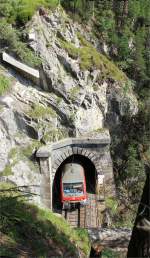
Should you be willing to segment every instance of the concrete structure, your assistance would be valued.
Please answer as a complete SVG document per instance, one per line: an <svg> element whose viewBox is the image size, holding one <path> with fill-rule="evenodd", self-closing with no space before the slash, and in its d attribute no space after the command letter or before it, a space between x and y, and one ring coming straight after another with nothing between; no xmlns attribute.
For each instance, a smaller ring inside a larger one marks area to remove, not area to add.
<svg viewBox="0 0 150 258"><path fill-rule="evenodd" d="M5 52L3 52L2 55L2 60L12 66L21 73L27 78L31 80L37 84L39 85L40 83L40 76L39 71L28 66L19 61L18 61L14 58Z"/></svg>
<svg viewBox="0 0 150 258"><path fill-rule="evenodd" d="M82 161L85 165L85 169L89 170L87 175L87 179L93 186L93 196L91 190L88 195L94 197L95 204L96 203L105 198L104 195L107 195L107 197L112 197L115 193L114 178L113 176L112 163L109 149L110 139L108 136L105 138L94 139L90 138L73 138L65 139L56 143L52 143L50 146L42 147L38 150L36 155L39 159L42 179L41 188L41 202L44 206L54 210L54 206L55 204L53 200L54 194L54 184L60 185L58 180L57 182L58 172L65 161L71 157L76 159L78 162ZM92 214L93 219L97 217L99 212L98 204L95 209L96 214ZM98 222L95 221L93 225L91 222L86 223L86 226L91 225L96 227ZM88 167L86 163L89 163Z"/></svg>

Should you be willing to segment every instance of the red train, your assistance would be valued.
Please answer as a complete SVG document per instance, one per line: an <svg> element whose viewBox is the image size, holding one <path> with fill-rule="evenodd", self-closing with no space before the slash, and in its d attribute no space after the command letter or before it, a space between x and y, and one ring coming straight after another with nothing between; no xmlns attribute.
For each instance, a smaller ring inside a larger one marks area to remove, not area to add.
<svg viewBox="0 0 150 258"><path fill-rule="evenodd" d="M86 183L84 169L80 164L73 162L71 163L67 163L63 166L62 170L61 183L60 187L61 191L61 202L63 203L63 207L66 207L73 203L82 203L86 202L87 198L86 187Z"/></svg>

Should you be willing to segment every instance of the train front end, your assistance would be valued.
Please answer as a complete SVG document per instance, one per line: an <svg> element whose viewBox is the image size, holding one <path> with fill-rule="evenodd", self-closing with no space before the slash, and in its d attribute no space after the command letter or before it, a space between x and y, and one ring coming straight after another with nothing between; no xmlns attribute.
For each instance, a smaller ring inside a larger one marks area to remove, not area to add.
<svg viewBox="0 0 150 258"><path fill-rule="evenodd" d="M61 200L63 204L63 208L66 209L76 205L77 204L82 204L86 203L87 198L86 187L86 182L85 178L84 169L80 164L71 162L73 163L68 163L63 166L61 180Z"/></svg>

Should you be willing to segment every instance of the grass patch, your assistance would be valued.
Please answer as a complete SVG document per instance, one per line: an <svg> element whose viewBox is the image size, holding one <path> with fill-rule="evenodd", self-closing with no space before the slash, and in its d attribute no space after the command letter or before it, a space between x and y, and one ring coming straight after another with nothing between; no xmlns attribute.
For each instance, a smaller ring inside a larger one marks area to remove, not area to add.
<svg viewBox="0 0 150 258"><path fill-rule="evenodd" d="M83 253L87 253L88 255L90 248L89 241L89 237L88 233L86 229L78 228L74 230L76 231L78 235L81 240L82 244L82 250L85 252Z"/></svg>
<svg viewBox="0 0 150 258"><path fill-rule="evenodd" d="M12 169L10 165L6 165L4 170L1 172L0 171L0 176L8 176L13 174L12 171Z"/></svg>
<svg viewBox="0 0 150 258"><path fill-rule="evenodd" d="M1 46L7 47L9 53L12 54L21 61L32 67L38 68L41 63L41 59L38 57L28 48L26 43L22 42L22 36L20 32L15 29L8 23L4 20L2 18L2 21L0 21L0 36Z"/></svg>
<svg viewBox="0 0 150 258"><path fill-rule="evenodd" d="M93 131L96 133L103 133L107 131L107 129L105 128L99 128Z"/></svg>
<svg viewBox="0 0 150 258"><path fill-rule="evenodd" d="M133 91L133 83L130 81L126 81L128 82L124 83L123 90L124 96L125 96L129 93Z"/></svg>
<svg viewBox="0 0 150 258"><path fill-rule="evenodd" d="M0 114L3 110L4 106L0 104Z"/></svg>
<svg viewBox="0 0 150 258"><path fill-rule="evenodd" d="M25 156L23 157L30 158L31 157L33 152L33 149L32 145L27 145L29 146L23 147L21 149L21 155Z"/></svg>
<svg viewBox="0 0 150 258"><path fill-rule="evenodd" d="M94 84L93 86L93 90L96 91L100 90L99 89L99 85L98 84Z"/></svg>
<svg viewBox="0 0 150 258"><path fill-rule="evenodd" d="M56 102L58 106L59 106L62 101L62 98L58 96L57 95Z"/></svg>
<svg viewBox="0 0 150 258"><path fill-rule="evenodd" d="M79 93L81 88L78 86L74 86L76 87L72 87L69 92L72 99L75 99L78 94Z"/></svg>
<svg viewBox="0 0 150 258"><path fill-rule="evenodd" d="M79 56L79 49L74 46L75 45L70 42L68 42L62 39L59 39L61 46L61 47L67 51L69 56L74 59L77 59Z"/></svg>
<svg viewBox="0 0 150 258"><path fill-rule="evenodd" d="M63 257L67 252L69 257L73 257L76 252L78 247L82 253L87 256L90 249L90 245L88 239L84 240L83 233L73 230L67 223L64 219L56 216L48 210L40 209L37 207L27 203L23 197L19 197L21 193L14 190L14 194L10 191L8 186L7 188L7 193L0 194L1 208L2 206L0 226L1 234L3 238L1 245L0 256L7 256L8 254L12 257L16 257L17 255L21 255L24 251L28 257L50 257L54 255L59 257L61 252Z"/></svg>
<svg viewBox="0 0 150 258"><path fill-rule="evenodd" d="M11 83L9 79L5 76L1 74L0 75L0 96L4 94L10 89L10 85Z"/></svg>
<svg viewBox="0 0 150 258"><path fill-rule="evenodd" d="M46 107L39 104L35 104L28 112L27 115L34 119L44 119L48 118L47 119L51 117L51 118L55 118L56 116L56 112L50 107Z"/></svg>
<svg viewBox="0 0 150 258"><path fill-rule="evenodd" d="M112 62L105 56L97 51L92 45L92 44L88 42L85 38L78 33L78 37L80 41L81 46L78 48L73 44L64 40L60 39L59 38L61 47L65 49L68 53L68 55L74 59L80 58L79 59L79 61L81 70L89 70L100 69L102 73L102 77L105 78L113 78L114 80L127 82L126 81L128 80L125 74Z"/></svg>
<svg viewBox="0 0 150 258"><path fill-rule="evenodd" d="M108 249L104 249L102 252L102 256L100 257L105 258L122 258L122 254L118 253L120 252L114 251L112 249L106 248Z"/></svg>
<svg viewBox="0 0 150 258"><path fill-rule="evenodd" d="M45 133L42 139L45 143L50 142L52 142L60 140L64 138L68 137L67 131L64 129L58 128L54 128L56 129L52 129Z"/></svg>
<svg viewBox="0 0 150 258"><path fill-rule="evenodd" d="M120 201L113 198L106 198L106 203L105 201L106 207L109 211L109 213L111 217L112 223L111 227L114 228L118 228L122 227L129 228L133 228L133 225L135 220L135 216L137 208L136 205L133 205L130 210L129 207L124 207L126 206L121 205Z"/></svg>
<svg viewBox="0 0 150 258"><path fill-rule="evenodd" d="M5 17L10 23L16 23L20 25L24 24L29 21L40 6L43 6L50 9L53 9L57 7L59 3L59 0L36 0L32 1L28 0L17 0L13 1L7 0L6 1L2 1L2 2L0 5L0 15L1 17Z"/></svg>
<svg viewBox="0 0 150 258"><path fill-rule="evenodd" d="M9 159L13 159L16 158L16 157L18 153L18 148L12 148L9 153L8 157Z"/></svg>
<svg viewBox="0 0 150 258"><path fill-rule="evenodd" d="M28 145L23 147L12 148L10 152L9 153L8 157L11 161L11 167L15 166L20 161L25 161L29 167L32 171L37 171L37 169L33 161L33 156L32 156L36 148L40 147L41 145L41 143L37 141L35 141Z"/></svg>
<svg viewBox="0 0 150 258"><path fill-rule="evenodd" d="M81 45L87 47L88 47L90 43L82 36L80 32L77 32L77 36L79 40Z"/></svg>
<svg viewBox="0 0 150 258"><path fill-rule="evenodd" d="M106 198L105 203L106 203L106 207L110 209L113 216L114 215L117 213L118 213L117 207L118 209L118 203L116 199L112 198Z"/></svg>

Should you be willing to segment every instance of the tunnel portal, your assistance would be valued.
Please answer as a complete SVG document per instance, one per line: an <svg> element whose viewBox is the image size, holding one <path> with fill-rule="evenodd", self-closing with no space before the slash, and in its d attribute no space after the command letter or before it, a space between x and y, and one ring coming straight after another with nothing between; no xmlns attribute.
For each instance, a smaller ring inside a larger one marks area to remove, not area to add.
<svg viewBox="0 0 150 258"><path fill-rule="evenodd" d="M103 133L100 138L95 139L91 138L68 138L50 145L42 147L38 150L36 154L39 159L40 168L41 172L41 179L40 190L41 204L45 207L49 208L55 212L60 214L68 220L70 224L74 227L95 228L101 225L102 219L102 213L105 208L105 197L115 196L115 189L113 172L112 168L112 164L109 147L110 141L109 134ZM83 166L85 172L86 184L87 198L88 196L86 205L77 205L69 211L66 211L66 209L62 209L62 205L60 195L60 182L63 165L69 162L76 162Z"/></svg>

